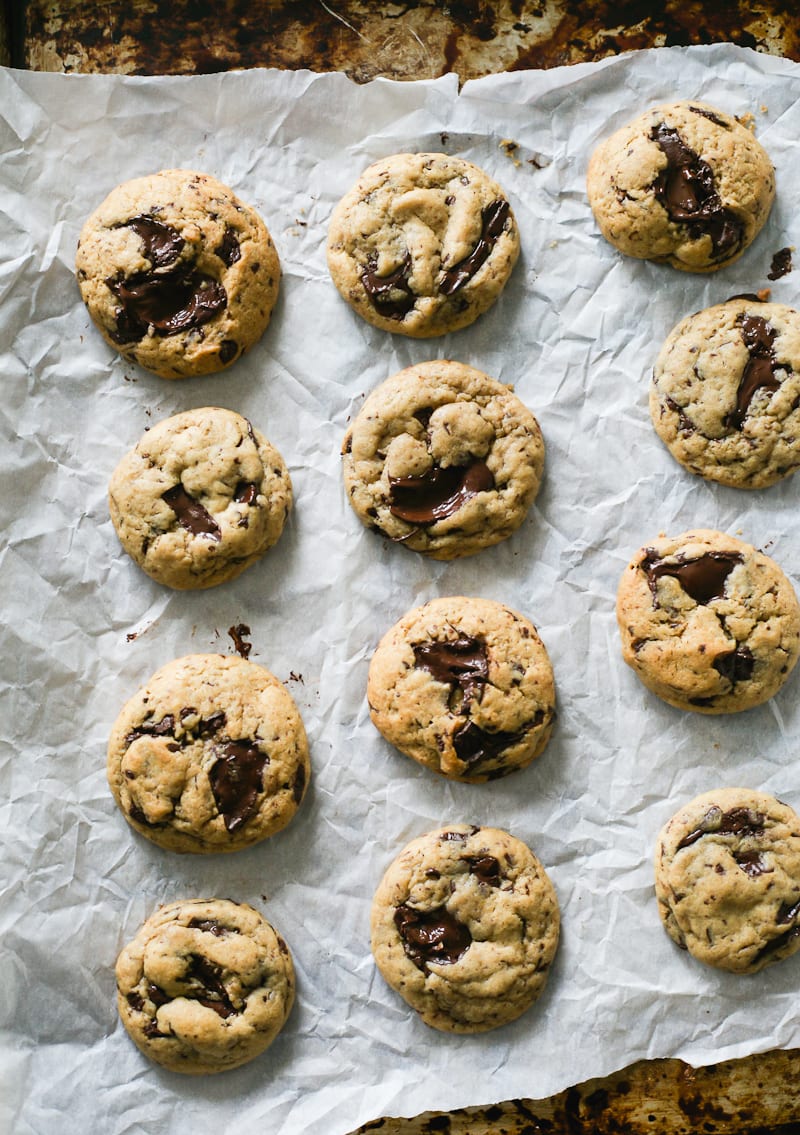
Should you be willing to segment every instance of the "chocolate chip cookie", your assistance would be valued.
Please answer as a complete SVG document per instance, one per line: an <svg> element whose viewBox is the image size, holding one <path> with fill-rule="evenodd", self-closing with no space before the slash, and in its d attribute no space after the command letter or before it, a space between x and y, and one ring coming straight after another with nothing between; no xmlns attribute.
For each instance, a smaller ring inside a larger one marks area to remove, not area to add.
<svg viewBox="0 0 800 1135"><path fill-rule="evenodd" d="M537 420L508 387L465 364L441 359L408 367L373 390L346 434L343 445L343 470L348 499L362 523L406 547L443 561L471 554L506 539L521 525L539 489L544 463L544 444Z"/></svg>
<svg viewBox="0 0 800 1135"><path fill-rule="evenodd" d="M205 407L178 414L151 427L115 469L109 485L110 516L122 546L141 569L158 582L177 589L204 589L234 579L278 541L292 505L292 488L288 470L280 454L247 419L232 411L216 407Z"/></svg>
<svg viewBox="0 0 800 1135"><path fill-rule="evenodd" d="M116 963L117 1001L122 1023L139 1049L153 1061L171 1070L191 1074L208 1074L235 1068L255 1058L273 1042L289 1016L295 993L294 968L287 944L253 907L226 899L178 901L163 906L145 922L134 939L120 953Z"/></svg>
<svg viewBox="0 0 800 1135"><path fill-rule="evenodd" d="M776 482L800 467L800 313L786 306L742 296L688 316L671 331L656 361L650 395L650 411L655 429L677 461L689 471L734 488L763 488Z"/></svg>
<svg viewBox="0 0 800 1135"><path fill-rule="evenodd" d="M559 939L559 909L555 891L540 862L525 844L502 830L456 824L429 833L412 841L392 863L378 887L372 906L372 951L378 968L385 980L431 1027L454 1033L478 1033L506 1024L523 1014L543 991Z"/></svg>
<svg viewBox="0 0 800 1135"><path fill-rule="evenodd" d="M87 220L79 238L76 265L80 291L92 318L108 344L126 358L167 379L214 373L227 367L258 341L268 324L278 294L280 267L277 253L263 219L227 187L209 175L185 170L167 170L118 185Z"/></svg>
<svg viewBox="0 0 800 1135"><path fill-rule="evenodd" d="M368 699L372 721L384 737L399 750L425 766L452 779L474 783L496 779L525 766L541 754L549 740L555 718L555 685L548 654L532 623L500 603L478 598L451 597L435 599L407 613L382 639L371 661L368 679Z"/></svg>
<svg viewBox="0 0 800 1135"><path fill-rule="evenodd" d="M261 666L238 657L210 654L185 656L164 666L124 705L114 725L108 745L107 776L112 793L125 818L136 831L158 845L171 851L201 853L237 851L281 831L293 818L305 794L311 770L305 729L293 699L279 680Z"/></svg>
<svg viewBox="0 0 800 1135"><path fill-rule="evenodd" d="M767 219L775 194L774 168L762 146L737 119L701 102L681 102L654 107L600 143L590 158L587 182L589 202L605 239L629 256L667 263L683 271L712 272L736 260L755 238Z"/></svg>
<svg viewBox="0 0 800 1135"><path fill-rule="evenodd" d="M351 307L370 323L385 330L417 338L435 337L471 324L495 302L506 283L519 254L519 236L513 212L503 190L484 171L464 159L434 152L390 156L370 166L336 207L331 219L327 246L328 264L334 284Z"/></svg>
<svg viewBox="0 0 800 1135"><path fill-rule="evenodd" d="M707 714L730 713L748 709L770 699L786 681L800 653L800 610L792 585L775 562L748 544L718 531L698 529L673 537L659 537L638 551L623 574L618 591L617 612L624 660L650 690L675 707Z"/></svg>
<svg viewBox="0 0 800 1135"><path fill-rule="evenodd" d="M700 795L678 811L662 829L657 843L655 861L656 893L663 925L672 939L695 958L711 966L737 973L754 973L800 950L800 819L791 808L768 795L742 788L723 788Z"/></svg>

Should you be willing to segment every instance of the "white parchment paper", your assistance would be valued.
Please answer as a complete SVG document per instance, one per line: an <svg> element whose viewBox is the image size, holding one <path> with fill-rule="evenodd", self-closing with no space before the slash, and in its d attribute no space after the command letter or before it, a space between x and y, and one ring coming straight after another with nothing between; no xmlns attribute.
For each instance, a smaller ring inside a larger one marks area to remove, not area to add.
<svg viewBox="0 0 800 1135"><path fill-rule="evenodd" d="M653 535L703 525L736 533L771 553L797 585L800 579L797 479L751 495L702 482L679 469L653 433L647 410L649 372L663 337L689 311L766 286L772 253L795 242L800 200L796 146L800 131L800 71L795 64L726 46L640 52L594 65L476 80L354 85L343 76L259 71L193 78L75 77L0 71L0 419L3 439L0 814L2 828L0 1129L20 1135L72 1132L343 1133L374 1117L546 1094L644 1057L677 1056L697 1064L800 1043L796 1001L800 956L751 978L715 973L676 949L661 929L653 895L651 857L656 831L681 802L719 784L749 784L800 807L797 674L772 703L742 715L710 719L673 710L643 689L621 660L613 612L617 581L630 555ZM186 652L233 649L226 628L249 624L255 660L279 675L297 699L311 739L314 779L302 811L285 833L236 856L180 857L135 838L114 806L105 781L105 741L121 704L157 667ZM84 219L117 182L174 165L206 171L226 182L265 216L283 261L282 293L265 339L225 375L170 384L123 362L104 345L82 308L72 270L76 240ZM515 1024L478 1038L431 1032L377 977L369 950L369 903L384 869L407 841L442 821L500 825L531 844L552 876L563 910L563 940L544 998ZM346 424L369 390L406 364L451 356L511 384L539 418L548 446L545 485L524 527L508 542L465 561L438 565L361 529L342 492L339 450ZM476 161L504 185L518 217L524 253L500 302L470 328L440 340L416 342L369 328L342 303L327 275L323 246L330 210L367 164L395 151L444 149ZM485 786L448 784L395 752L372 729L364 697L369 658L382 633L411 606L445 594L485 595L523 611L537 623L555 666L560 717L548 750L526 771ZM218 404L246 413L283 453L293 476L297 506L279 546L235 582L204 593L173 593L148 580L120 551L106 511L106 486L113 467L152 422L190 407ZM260 907L291 944L298 972L299 998L287 1027L264 1058L225 1076L191 1079L157 1069L135 1050L116 1017L113 970L116 953L160 902L219 894ZM600 238L584 196L585 163L598 140L651 104L700 97L734 114L750 113L777 169L778 198L765 230L736 265L705 278L623 258ZM775 301L797 302L798 271L772 284Z"/></svg>

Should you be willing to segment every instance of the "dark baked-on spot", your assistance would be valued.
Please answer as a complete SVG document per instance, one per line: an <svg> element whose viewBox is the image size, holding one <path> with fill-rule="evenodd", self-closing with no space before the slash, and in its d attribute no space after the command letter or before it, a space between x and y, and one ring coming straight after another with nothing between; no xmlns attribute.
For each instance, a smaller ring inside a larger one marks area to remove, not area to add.
<svg viewBox="0 0 800 1135"><path fill-rule="evenodd" d="M217 542L221 540L221 532L220 527L204 506L187 492L181 483L162 494L162 498L175 514L180 525L194 535L209 536L213 541Z"/></svg>
<svg viewBox="0 0 800 1135"><path fill-rule="evenodd" d="M432 524L453 514L479 493L492 490L495 484L493 475L483 460L477 460L467 465L443 467L433 464L430 470L420 477L390 478L390 512L400 519L416 525Z"/></svg>
<svg viewBox="0 0 800 1135"><path fill-rule="evenodd" d="M394 921L401 938L405 953L418 968L424 971L430 963L451 964L459 960L471 945L472 938L468 927L459 921L443 906L427 912L414 909L405 903L395 909Z"/></svg>
<svg viewBox="0 0 800 1135"><path fill-rule="evenodd" d="M257 811L258 797L263 791L263 771L269 760L267 754L261 752L254 742L226 740L217 747L218 758L208 773L213 795L228 832L233 833L245 824Z"/></svg>
<svg viewBox="0 0 800 1135"><path fill-rule="evenodd" d="M653 600L657 603L657 581L664 576L675 578L686 593L697 603L703 605L724 595L727 578L734 566L742 562L742 555L734 552L709 552L695 559L687 559L680 553L670 562L658 556L654 549L646 549L645 556L640 565L647 577Z"/></svg>
<svg viewBox="0 0 800 1135"><path fill-rule="evenodd" d="M774 373L779 367L787 371L791 368L777 362L774 347L777 332L763 317L743 313L737 320L749 357L738 386L736 408L724 416L723 423L730 428L741 430L753 398L759 388L774 392L780 388L781 382Z"/></svg>
<svg viewBox="0 0 800 1135"><path fill-rule="evenodd" d="M658 144L667 159L667 166L659 174L653 186L656 196L672 221L687 224L692 240L707 234L711 240L714 261L731 257L742 244L744 233L742 222L732 211L724 207L716 189L714 174L710 166L685 143L676 129L663 122L653 127L649 138Z"/></svg>
<svg viewBox="0 0 800 1135"><path fill-rule="evenodd" d="M441 294L451 296L464 286L487 260L504 228L510 212L509 202L499 198L482 209L482 229L481 234L474 248L467 256L444 272L439 288Z"/></svg>

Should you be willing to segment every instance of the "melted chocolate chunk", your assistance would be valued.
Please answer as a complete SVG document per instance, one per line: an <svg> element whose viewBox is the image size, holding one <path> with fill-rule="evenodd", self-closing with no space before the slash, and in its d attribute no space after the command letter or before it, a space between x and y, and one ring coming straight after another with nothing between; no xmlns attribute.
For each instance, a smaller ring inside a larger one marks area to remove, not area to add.
<svg viewBox="0 0 800 1135"><path fill-rule="evenodd" d="M770 271L767 275L767 278L772 281L779 279L791 272L793 267L791 251L791 247L785 247L777 251L772 258Z"/></svg>
<svg viewBox="0 0 800 1135"><path fill-rule="evenodd" d="M193 999L208 1008L212 1009L223 1019L235 1015L237 1011L231 1001L221 978L221 969L217 965L201 955L192 955L188 976L200 984L203 997L193 993Z"/></svg>
<svg viewBox="0 0 800 1135"><path fill-rule="evenodd" d="M409 278L411 267L411 255L407 251L402 262L391 274L380 277L376 275L377 257L370 258L360 278L371 303L378 313L389 318L401 320L414 306L416 298L409 284Z"/></svg>
<svg viewBox="0 0 800 1135"><path fill-rule="evenodd" d="M756 960L760 960L778 951L788 945L795 939L800 936L800 924L787 930L769 942L756 956Z"/></svg>
<svg viewBox="0 0 800 1135"><path fill-rule="evenodd" d="M229 931L229 929L216 920L210 919L191 919L187 925L191 928L196 928L204 931L209 932L218 937L224 937ZM239 933L235 929L231 928L230 932Z"/></svg>
<svg viewBox="0 0 800 1135"><path fill-rule="evenodd" d="M455 265L445 271L438 289L442 295L451 296L464 286L476 273L488 258L504 228L510 212L509 203L504 200L496 200L485 207L482 211L482 231L479 239L471 253Z"/></svg>
<svg viewBox="0 0 800 1135"><path fill-rule="evenodd" d="M236 232L231 227L226 226L225 231L221 245L216 249L216 255L229 267L241 259L241 250L239 241Z"/></svg>
<svg viewBox="0 0 800 1135"><path fill-rule="evenodd" d="M765 873L770 873L773 869L768 867L767 863L760 852L756 851L743 851L734 853L734 858L740 868L751 878L755 878Z"/></svg>
<svg viewBox="0 0 800 1135"><path fill-rule="evenodd" d="M739 646L733 652L717 656L713 662L713 667L719 672L721 676L735 685L737 682L749 680L752 676L755 664L755 660L749 648L745 646Z"/></svg>
<svg viewBox="0 0 800 1135"><path fill-rule="evenodd" d="M735 834L743 837L760 835L764 830L765 818L763 814L743 808L737 808L724 813L717 806L712 806L703 818L698 827L679 842L676 850L680 850L693 844L706 834Z"/></svg>
<svg viewBox="0 0 800 1135"><path fill-rule="evenodd" d="M138 992L132 991L126 995L126 999L131 1007L136 1011L142 1012L145 1008L145 1004L144 1000Z"/></svg>
<svg viewBox="0 0 800 1135"><path fill-rule="evenodd" d="M442 906L432 911L423 912L404 904L396 908L394 918L406 955L423 972L430 963L451 964L459 960L471 945L472 939L469 929Z"/></svg>
<svg viewBox="0 0 800 1135"><path fill-rule="evenodd" d="M216 542L221 541L221 531L219 525L201 503L191 496L180 483L161 495L162 499L175 513L179 524L194 535L208 536Z"/></svg>
<svg viewBox="0 0 800 1135"><path fill-rule="evenodd" d="M791 922L800 915L800 899L791 906L785 903L781 904L776 917L777 924L782 925Z"/></svg>
<svg viewBox="0 0 800 1135"><path fill-rule="evenodd" d="M458 759L470 766L474 766L483 761L491 760L526 736L524 731L515 733L501 731L490 733L483 730L472 722L468 720L453 736L454 748Z"/></svg>
<svg viewBox="0 0 800 1135"><path fill-rule="evenodd" d="M219 352L219 359L222 364L226 364L232 361L237 355L239 348L238 344L235 340L227 339L220 344Z"/></svg>
<svg viewBox="0 0 800 1135"><path fill-rule="evenodd" d="M297 770L292 785L292 795L296 804L300 803L303 797L306 783L306 770L304 765L300 765Z"/></svg>
<svg viewBox="0 0 800 1135"><path fill-rule="evenodd" d="M252 649L252 644L246 641L245 636L251 633L249 626L242 623L229 627L228 634L232 639L236 652L243 658L247 660Z"/></svg>
<svg viewBox="0 0 800 1135"><path fill-rule="evenodd" d="M198 736L203 738L212 736L221 730L226 725L226 716L224 711L219 711L206 719L200 719L194 728L191 732L196 732Z"/></svg>
<svg viewBox="0 0 800 1135"><path fill-rule="evenodd" d="M458 684L468 702L474 699L480 701L488 675L488 657L486 644L479 639L462 634L457 640L449 642L429 642L414 647L415 667L427 670L437 681L454 686Z"/></svg>
<svg viewBox="0 0 800 1135"><path fill-rule="evenodd" d="M125 737L126 745L130 745L135 740L139 737L144 735L155 736L165 736L174 734L175 728L175 721L174 716L170 714L164 717L157 722L145 721Z"/></svg>
<svg viewBox="0 0 800 1135"><path fill-rule="evenodd" d="M160 336L168 336L199 327L215 317L227 304L227 295L222 284L197 272L158 274L145 273L126 279L109 279L105 282L120 302L121 307L116 310L117 330L112 336L116 342L123 344L139 340L150 332Z"/></svg>
<svg viewBox="0 0 800 1135"><path fill-rule="evenodd" d="M656 197L668 213L671 221L688 224L689 234L693 240L707 234L711 238L714 260L720 260L733 255L743 241L743 224L733 212L723 206L716 189L713 171L682 139L677 130L662 123L653 127L650 138L658 144L667 159L667 167L659 173L654 186Z"/></svg>
<svg viewBox="0 0 800 1135"><path fill-rule="evenodd" d="M150 1001L158 1007L160 1007L168 1003L171 999L161 988L150 982L147 989L147 995Z"/></svg>
<svg viewBox="0 0 800 1135"><path fill-rule="evenodd" d="M677 414L679 421L679 428L681 432L689 433L694 432L695 428L694 424L686 414L684 409L670 397L666 395L665 400L666 405L672 412Z"/></svg>
<svg viewBox="0 0 800 1135"><path fill-rule="evenodd" d="M780 366L775 358L774 343L777 332L763 317L743 313L738 320L742 336L750 355L739 383L735 410L724 416L723 423L730 428L741 430L753 397L760 388L774 392L780 388L781 381L775 377L775 372Z"/></svg>
<svg viewBox="0 0 800 1135"><path fill-rule="evenodd" d="M724 595L727 578L735 565L742 562L742 555L731 552L710 552L692 560L687 560L680 554L670 563L658 557L654 550L648 549L640 566L647 576L653 599L657 603L657 583L662 576L669 576L677 579L681 587L697 604L704 605Z"/></svg>
<svg viewBox="0 0 800 1135"><path fill-rule="evenodd" d="M413 417L422 425L423 429L427 431L431 417L433 413L433 408L429 407L426 407L414 413Z"/></svg>
<svg viewBox="0 0 800 1135"><path fill-rule="evenodd" d="M432 524L453 514L477 494L494 488L494 477L485 462L477 460L469 465L442 467L434 464L428 472L422 476L390 479L390 512L395 516L412 524L421 525Z"/></svg>
<svg viewBox="0 0 800 1135"><path fill-rule="evenodd" d="M470 873L476 876L480 882L496 887L500 886L502 878L499 861L494 857L487 854L468 858Z"/></svg>
<svg viewBox="0 0 800 1135"><path fill-rule="evenodd" d="M144 256L150 261L152 269L169 267L179 256L184 246L184 240L177 231L171 226L159 221L151 215L139 215L126 222L124 226L133 230L142 241Z"/></svg>
<svg viewBox="0 0 800 1135"><path fill-rule="evenodd" d="M461 841L465 842L470 837L480 831L480 826L473 826L468 832L448 831L442 832L438 837L441 842L457 842Z"/></svg>
<svg viewBox="0 0 800 1135"><path fill-rule="evenodd" d="M263 791L263 771L269 760L267 755L259 751L254 742L242 741L227 741L220 745L218 759L209 771L209 780L217 806L224 819L226 829L232 833L244 825L257 810L258 795Z"/></svg>
<svg viewBox="0 0 800 1135"><path fill-rule="evenodd" d="M235 502L251 505L256 502L258 494L258 485L253 482L242 481L238 483L234 491L233 498Z"/></svg>

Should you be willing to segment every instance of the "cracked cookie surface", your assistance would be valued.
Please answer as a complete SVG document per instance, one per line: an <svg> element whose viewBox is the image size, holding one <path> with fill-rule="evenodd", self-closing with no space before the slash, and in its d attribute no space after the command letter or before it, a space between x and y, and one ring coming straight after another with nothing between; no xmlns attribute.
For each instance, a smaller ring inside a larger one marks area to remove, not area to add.
<svg viewBox="0 0 800 1135"><path fill-rule="evenodd" d="M293 502L290 475L280 454L244 417L225 408L205 407L178 414L153 426L121 461L109 481L110 516L122 546L141 569L158 582L180 590L212 587L235 578L278 541Z"/></svg>
<svg viewBox="0 0 800 1135"><path fill-rule="evenodd" d="M78 243L76 266L81 294L91 316L107 343L129 360L165 378L175 379L218 372L230 365L260 338L269 322L279 289L280 263L272 239L261 217L212 176L187 170L166 170L118 185L86 221Z"/></svg>
<svg viewBox="0 0 800 1135"><path fill-rule="evenodd" d="M626 255L663 262L684 271L711 272L735 261L750 244L767 219L775 194L774 170L768 155L752 133L731 116L700 102L681 102L654 107L603 141L590 156L587 179L588 200L604 238Z"/></svg>
<svg viewBox="0 0 800 1135"><path fill-rule="evenodd" d="M622 575L617 598L617 614L624 660L650 690L674 707L709 714L738 712L759 705L779 691L797 661L800 644L800 609L791 583L773 560L740 540L720 532L698 529L673 537L659 537L638 551Z"/></svg>
<svg viewBox="0 0 800 1135"><path fill-rule="evenodd" d="M500 829L455 824L423 835L409 843L388 868L374 896L371 919L372 951L382 977L431 1027L454 1033L478 1033L507 1023L522 1015L543 992L559 940L559 908L555 891L540 862L524 843Z"/></svg>
<svg viewBox="0 0 800 1135"><path fill-rule="evenodd" d="M131 827L166 850L200 853L234 851L252 845L280 831L292 820L304 796L311 771L305 729L292 697L278 679L261 666L237 657L210 654L184 656L165 665L124 705L114 725L108 744L107 777L116 802Z"/></svg>
<svg viewBox="0 0 800 1135"><path fill-rule="evenodd" d="M436 599L407 613L382 639L369 665L368 700L372 721L387 741L419 763L450 778L475 783L496 779L529 764L542 753L549 739L555 718L555 688L552 668L546 650L533 625L522 616L496 602L478 598L452 597Z"/></svg>
<svg viewBox="0 0 800 1135"><path fill-rule="evenodd" d="M442 359L408 367L380 385L369 396L346 433L342 449L345 486L350 504L364 525L413 550L444 560L476 553L509 537L523 522L539 490L544 463L545 447L537 419L509 388L468 365Z"/></svg>
<svg viewBox="0 0 800 1135"><path fill-rule="evenodd" d="M656 361L650 395L650 413L657 433L678 462L691 472L734 488L763 488L794 472L800 464L800 314L788 306L736 298L688 316L675 327L666 340Z"/></svg>
<svg viewBox="0 0 800 1135"><path fill-rule="evenodd" d="M370 165L337 206L331 218L327 247L328 266L334 283L345 301L369 323L388 331L418 338L442 335L469 325L498 299L519 255L519 237L515 219L503 190L483 170L462 158L435 153L397 154Z"/></svg>
<svg viewBox="0 0 800 1135"><path fill-rule="evenodd" d="M800 950L800 819L791 808L770 796L742 788L724 788L702 794L677 811L660 832L655 853L656 894L663 925L672 939L698 960L715 967L739 973L754 973Z"/></svg>
<svg viewBox="0 0 800 1135"><path fill-rule="evenodd" d="M117 1000L122 1023L138 1048L153 1061L171 1070L191 1074L209 1074L237 1067L257 1057L273 1042L289 1016L295 993L294 969L288 946L261 914L248 905L225 899L175 901L160 908L144 923L133 940L120 953L116 962Z"/></svg>

